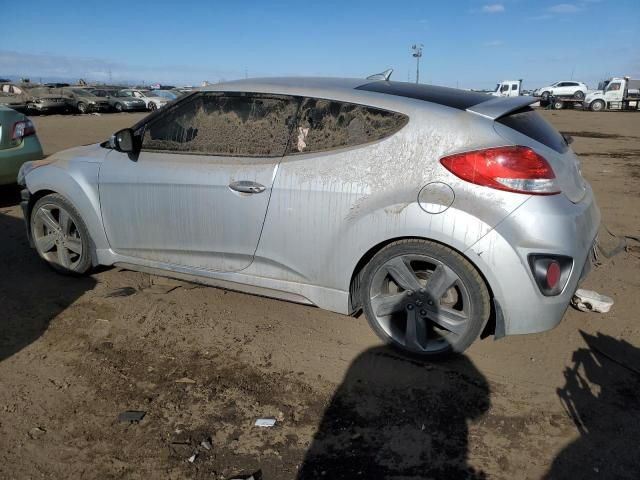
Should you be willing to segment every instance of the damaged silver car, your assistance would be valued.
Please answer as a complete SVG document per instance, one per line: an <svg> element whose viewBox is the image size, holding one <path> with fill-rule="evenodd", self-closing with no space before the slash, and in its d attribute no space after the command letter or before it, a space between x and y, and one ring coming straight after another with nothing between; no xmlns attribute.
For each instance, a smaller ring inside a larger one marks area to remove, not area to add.
<svg viewBox="0 0 640 480"><path fill-rule="evenodd" d="M306 304L348 315L362 313L383 341L414 354L434 357L463 351L484 332L500 336L544 331L558 325L588 266L600 218L592 192L580 173L578 160L565 138L529 107L533 97L498 98L449 88L393 82L385 75L369 79L277 78L239 81L205 87L150 115L130 129L121 130L105 143L74 148L24 166L19 179L25 187L22 204L30 240L40 256L59 272L81 274L96 265L113 265Z"/></svg>

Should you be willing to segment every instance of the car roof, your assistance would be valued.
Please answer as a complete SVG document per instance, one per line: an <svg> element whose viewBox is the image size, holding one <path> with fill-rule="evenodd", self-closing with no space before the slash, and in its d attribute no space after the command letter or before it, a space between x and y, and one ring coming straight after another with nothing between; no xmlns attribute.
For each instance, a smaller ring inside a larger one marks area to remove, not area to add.
<svg viewBox="0 0 640 480"><path fill-rule="evenodd" d="M203 91L252 92L318 97L323 98L333 98L345 100L361 101L368 96L374 99L376 94L383 94L389 99L393 97L398 98L419 100L463 110L493 98L486 94L445 87L404 82L350 78L318 77L274 77L272 78L260 78L231 81L199 88L198 90Z"/></svg>

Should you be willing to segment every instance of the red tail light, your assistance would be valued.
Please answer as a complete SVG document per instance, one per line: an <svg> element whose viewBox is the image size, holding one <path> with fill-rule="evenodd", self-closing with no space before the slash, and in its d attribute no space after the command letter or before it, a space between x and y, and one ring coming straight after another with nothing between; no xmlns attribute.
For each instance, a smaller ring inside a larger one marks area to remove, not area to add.
<svg viewBox="0 0 640 480"><path fill-rule="evenodd" d="M33 124L30 120L26 120L17 122L13 126L13 131L12 140L20 140L25 137L35 134L35 128Z"/></svg>
<svg viewBox="0 0 640 480"><path fill-rule="evenodd" d="M509 146L462 153L441 158L442 165L455 175L464 180L479 185L512 192L542 195L552 195L560 192L555 179L555 174L547 161L530 148L522 146Z"/></svg>

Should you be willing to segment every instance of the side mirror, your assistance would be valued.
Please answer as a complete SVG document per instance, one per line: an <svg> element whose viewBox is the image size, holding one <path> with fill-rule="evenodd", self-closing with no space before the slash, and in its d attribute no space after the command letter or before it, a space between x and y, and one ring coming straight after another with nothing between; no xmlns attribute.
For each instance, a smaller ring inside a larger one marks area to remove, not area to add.
<svg viewBox="0 0 640 480"><path fill-rule="evenodd" d="M112 147L117 151L125 153L137 153L136 143L135 140L133 130L129 128L126 128L115 133L111 138L110 143Z"/></svg>

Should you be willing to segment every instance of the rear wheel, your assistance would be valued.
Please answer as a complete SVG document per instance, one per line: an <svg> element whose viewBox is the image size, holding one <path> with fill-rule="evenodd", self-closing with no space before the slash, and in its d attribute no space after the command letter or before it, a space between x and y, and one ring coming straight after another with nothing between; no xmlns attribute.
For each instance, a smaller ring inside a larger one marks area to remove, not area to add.
<svg viewBox="0 0 640 480"><path fill-rule="evenodd" d="M72 204L59 194L51 194L45 196L37 201L32 210L30 225L33 240L38 254L47 264L60 273L69 274L84 274L91 268L91 245L89 233L80 215Z"/></svg>
<svg viewBox="0 0 640 480"><path fill-rule="evenodd" d="M551 94L547 91L543 91L541 95L542 100L547 101L550 95Z"/></svg>
<svg viewBox="0 0 640 480"><path fill-rule="evenodd" d="M363 271L360 292L365 315L370 325L377 335L387 343L406 352L426 357L441 357L464 351L479 335L486 324L490 312L489 293L483 280L473 266L458 253L442 245L424 240L400 240L389 245L376 254Z"/></svg>
<svg viewBox="0 0 640 480"><path fill-rule="evenodd" d="M601 100L594 100L590 105L590 109L593 111L600 111L604 110L605 106L605 102Z"/></svg>
<svg viewBox="0 0 640 480"><path fill-rule="evenodd" d="M585 97L585 93L579 90L574 93L573 97L578 100L583 100Z"/></svg>
<svg viewBox="0 0 640 480"><path fill-rule="evenodd" d="M115 110L120 113L121 112L123 111L123 107L121 103L116 103L115 106Z"/></svg>
<svg viewBox="0 0 640 480"><path fill-rule="evenodd" d="M564 102L559 100L555 100L553 103L553 109L557 110L561 110L564 106Z"/></svg>

